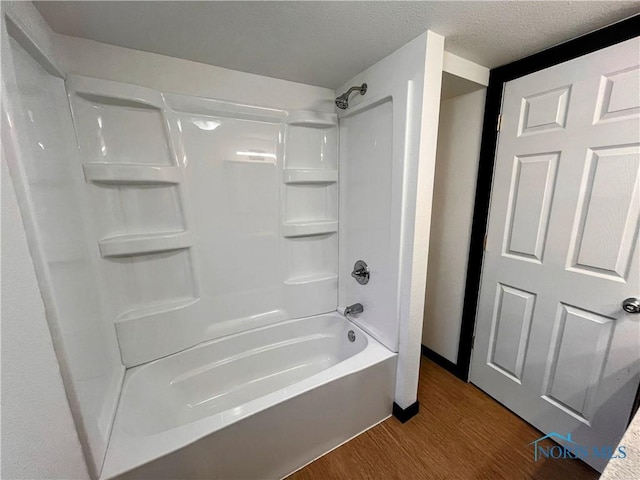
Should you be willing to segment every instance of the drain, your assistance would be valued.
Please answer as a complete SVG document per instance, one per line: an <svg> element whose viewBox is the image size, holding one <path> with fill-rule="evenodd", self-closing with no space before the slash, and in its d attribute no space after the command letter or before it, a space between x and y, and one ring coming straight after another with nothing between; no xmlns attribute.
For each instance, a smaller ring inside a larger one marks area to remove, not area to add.
<svg viewBox="0 0 640 480"><path fill-rule="evenodd" d="M353 330L349 330L348 333L348 338L350 342L354 342L356 340L356 336L354 331Z"/></svg>

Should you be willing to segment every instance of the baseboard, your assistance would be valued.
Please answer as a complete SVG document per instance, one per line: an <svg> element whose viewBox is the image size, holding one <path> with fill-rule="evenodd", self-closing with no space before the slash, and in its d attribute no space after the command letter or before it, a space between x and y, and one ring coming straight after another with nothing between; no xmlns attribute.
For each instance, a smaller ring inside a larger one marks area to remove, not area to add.
<svg viewBox="0 0 640 480"><path fill-rule="evenodd" d="M393 404L393 408L392 412L393 416L397 418L401 423L405 423L419 413L419 403L416 399L416 401L408 407L404 409L394 402Z"/></svg>
<svg viewBox="0 0 640 480"><path fill-rule="evenodd" d="M435 363L459 378L461 378L458 366L454 363L422 344L422 355L433 361Z"/></svg>

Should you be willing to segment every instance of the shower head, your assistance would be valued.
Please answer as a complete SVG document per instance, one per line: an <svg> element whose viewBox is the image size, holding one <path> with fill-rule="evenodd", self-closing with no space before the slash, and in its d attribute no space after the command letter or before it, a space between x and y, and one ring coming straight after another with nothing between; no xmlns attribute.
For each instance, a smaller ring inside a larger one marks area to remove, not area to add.
<svg viewBox="0 0 640 480"><path fill-rule="evenodd" d="M344 94L336 98L335 103L338 108L343 109L347 109L348 105L348 99L346 94Z"/></svg>
<svg viewBox="0 0 640 480"><path fill-rule="evenodd" d="M343 110L348 108L348 100L349 96L353 91L358 90L362 96L367 92L367 85L368 84L364 83L360 86L353 86L346 92L335 99L335 103L337 107Z"/></svg>

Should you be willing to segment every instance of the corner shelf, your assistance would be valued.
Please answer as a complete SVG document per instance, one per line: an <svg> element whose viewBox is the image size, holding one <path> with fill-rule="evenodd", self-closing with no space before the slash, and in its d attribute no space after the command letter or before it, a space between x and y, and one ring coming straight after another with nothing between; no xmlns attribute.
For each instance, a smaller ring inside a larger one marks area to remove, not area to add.
<svg viewBox="0 0 640 480"><path fill-rule="evenodd" d="M284 282L284 294L286 310L292 318L296 318L318 314L335 310L337 306L338 290L338 274L328 273L311 274L305 277L292 278Z"/></svg>
<svg viewBox="0 0 640 480"><path fill-rule="evenodd" d="M285 237L296 237L320 235L337 232L338 222L334 220L330 220L326 221L303 222L287 223L282 224L282 235Z"/></svg>
<svg viewBox="0 0 640 480"><path fill-rule="evenodd" d="M111 184L176 184L181 182L182 178L182 168L175 166L151 166L116 164L93 164L89 163L83 165L84 173L86 180L94 183Z"/></svg>
<svg viewBox="0 0 640 480"><path fill-rule="evenodd" d="M193 245L192 234L189 232L172 232L170 233L132 235L115 237L104 239L99 241L99 247L102 257L119 257L161 252L188 248Z"/></svg>
<svg viewBox="0 0 640 480"><path fill-rule="evenodd" d="M300 126L312 128L333 128L338 126L338 119L336 113L326 113L310 111L301 111L294 111L290 112L286 122L289 125Z"/></svg>
<svg viewBox="0 0 640 480"><path fill-rule="evenodd" d="M284 169L284 184L323 184L336 183L338 178L338 172L334 170L295 169Z"/></svg>

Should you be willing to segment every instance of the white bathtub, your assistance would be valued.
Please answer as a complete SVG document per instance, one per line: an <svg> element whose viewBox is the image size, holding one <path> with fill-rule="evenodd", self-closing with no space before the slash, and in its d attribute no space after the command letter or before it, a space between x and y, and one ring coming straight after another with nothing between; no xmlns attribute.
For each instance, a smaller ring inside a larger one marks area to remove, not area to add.
<svg viewBox="0 0 640 480"><path fill-rule="evenodd" d="M396 355L339 314L333 313L289 321L212 341L127 371L101 478L143 479L230 478L252 479L282 478L389 416L392 408ZM355 342L348 339L349 330L355 332Z"/></svg>

